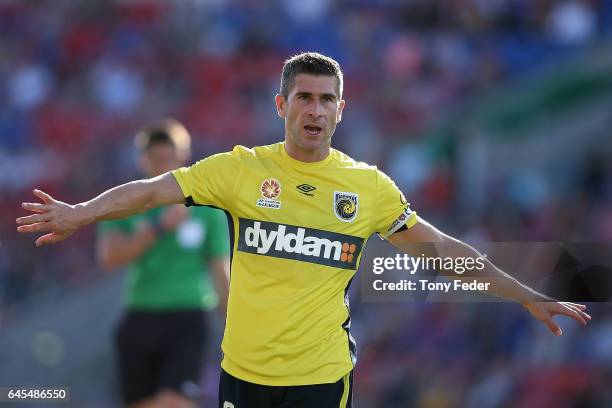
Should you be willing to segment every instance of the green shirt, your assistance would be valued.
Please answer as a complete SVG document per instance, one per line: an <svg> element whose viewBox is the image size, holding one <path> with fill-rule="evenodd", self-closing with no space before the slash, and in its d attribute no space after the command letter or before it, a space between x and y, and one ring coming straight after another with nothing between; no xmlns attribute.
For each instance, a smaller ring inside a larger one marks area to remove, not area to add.
<svg viewBox="0 0 612 408"><path fill-rule="evenodd" d="M130 264L125 282L124 301L130 309L149 310L212 309L217 305L218 299L209 273L208 261L212 258L229 256L229 246L226 217L222 211L205 207L189 207L188 216L174 231L162 232L154 243L136 260ZM105 222L99 225L99 234L116 231L131 235L143 220L153 223L163 214L164 208L158 208L123 220Z"/></svg>

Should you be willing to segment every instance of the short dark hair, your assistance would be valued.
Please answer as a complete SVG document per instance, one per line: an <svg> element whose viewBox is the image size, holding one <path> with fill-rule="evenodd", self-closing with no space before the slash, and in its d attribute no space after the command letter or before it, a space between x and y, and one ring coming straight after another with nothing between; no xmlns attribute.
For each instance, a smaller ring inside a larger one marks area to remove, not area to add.
<svg viewBox="0 0 612 408"><path fill-rule="evenodd" d="M280 94L287 98L290 90L294 86L295 78L298 74L306 74L332 76L336 77L337 83L336 89L338 98L341 98L343 89L343 74L338 62L331 58L315 52L305 52L291 57L285 61L282 71L280 87Z"/></svg>
<svg viewBox="0 0 612 408"><path fill-rule="evenodd" d="M134 144L139 151L143 152L155 145L161 145L166 144L175 147L177 154L182 160L189 156L191 149L191 139L188 132L182 124L173 119L166 119L157 124L146 128L138 132L134 139Z"/></svg>

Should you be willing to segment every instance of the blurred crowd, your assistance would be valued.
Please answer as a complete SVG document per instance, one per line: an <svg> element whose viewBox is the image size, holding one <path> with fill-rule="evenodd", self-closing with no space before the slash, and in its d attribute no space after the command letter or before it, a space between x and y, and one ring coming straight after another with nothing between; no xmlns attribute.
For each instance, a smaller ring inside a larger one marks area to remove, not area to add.
<svg viewBox="0 0 612 408"><path fill-rule="evenodd" d="M345 73L346 112L333 144L358 159L378 164L398 180L421 215L431 215L442 228L463 237L485 240L609 240L612 236L612 150L599 149L575 168L566 192L539 196L535 205L521 194L532 186L519 180L484 180L490 204L469 217L457 200L452 142L448 153L433 164L419 167L418 149L401 158L395 153L403 152L443 115L472 97L535 72L553 67L561 60L608 39L612 28L612 0L354 0L200 0L95 2L62 0L29 2L0 1L0 297L0 327L10 322L12 306L49 287L76 288L89 284L97 274L93 255L93 228L79 232L79 237L50 248L33 249L32 238L14 234L14 218L21 213L17 203L30 200L32 187L38 187L68 202L80 201L118 183L138 177L131 136L142 126L163 117L174 117L183 122L194 138L196 158L232 148L236 143L250 146L282 140L284 130L272 104L284 58L307 49L331 55L341 63ZM588 395L597 395L612 378L611 369L589 369L612 364L612 344L598 344L605 333L611 338L610 312L596 306L597 320L587 335L572 331L555 347L548 347L550 338L536 330L520 308L487 309L477 305L393 305L359 306L357 313L365 324L378 324L377 333L363 344L357 382L363 400L391 408L399 400L430 407L454 406L451 401L467 401L465 406L589 406ZM383 324L376 315L380 307L391 317ZM406 176L423 172L417 184ZM562 405L581 400L583 405Z"/></svg>
<svg viewBox="0 0 612 408"><path fill-rule="evenodd" d="M373 303L361 306L363 314L371 314L372 320L363 319L362 332L355 335L369 338L359 350L356 374L356 385L362 406L399 408L408 407L507 407L522 408L541 407L604 408L612 404L612 392L609 385L612 380L612 355L610 341L612 313L609 305L591 304L590 312L595 318L588 330L568 322L563 322L564 337L554 338L545 327L528 316L521 306L509 303L496 305L485 303L394 304L394 309L382 304ZM376 321L376 332L371 326Z"/></svg>

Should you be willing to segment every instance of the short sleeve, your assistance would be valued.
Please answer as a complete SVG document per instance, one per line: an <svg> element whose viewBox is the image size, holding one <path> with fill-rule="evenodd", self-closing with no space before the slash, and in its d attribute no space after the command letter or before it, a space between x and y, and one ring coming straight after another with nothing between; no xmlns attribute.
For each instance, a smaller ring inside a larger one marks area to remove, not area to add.
<svg viewBox="0 0 612 408"><path fill-rule="evenodd" d="M206 208L209 212L207 229L209 235L206 244L206 255L213 257L222 257L229 256L229 239L227 218L223 212L219 210L211 209Z"/></svg>
<svg viewBox="0 0 612 408"><path fill-rule="evenodd" d="M178 183L186 200L186 205L208 205L229 210L232 203L232 197L234 189L239 177L240 167L240 162L237 149L235 149L231 152L221 153L210 156L188 167L183 167L172 172Z"/></svg>
<svg viewBox="0 0 612 408"><path fill-rule="evenodd" d="M376 195L377 209L373 228L381 237L385 239L397 231L405 225L408 229L414 226L418 221L416 212L412 211L409 204L402 193L395 184L392 179L382 172L376 169L377 188Z"/></svg>

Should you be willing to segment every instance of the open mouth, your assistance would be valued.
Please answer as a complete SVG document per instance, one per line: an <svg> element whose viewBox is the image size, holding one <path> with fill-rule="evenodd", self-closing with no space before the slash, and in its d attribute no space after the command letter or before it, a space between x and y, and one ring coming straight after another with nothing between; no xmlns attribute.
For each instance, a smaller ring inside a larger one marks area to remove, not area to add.
<svg viewBox="0 0 612 408"><path fill-rule="evenodd" d="M317 135L321 133L322 129L321 127L310 125L305 125L304 128L308 134L313 135Z"/></svg>

